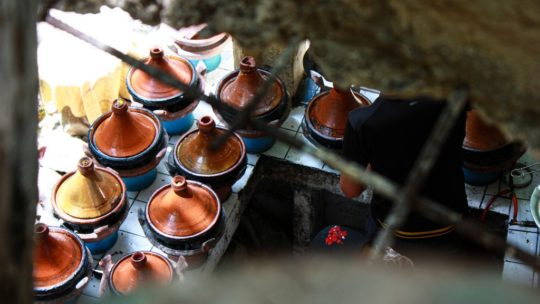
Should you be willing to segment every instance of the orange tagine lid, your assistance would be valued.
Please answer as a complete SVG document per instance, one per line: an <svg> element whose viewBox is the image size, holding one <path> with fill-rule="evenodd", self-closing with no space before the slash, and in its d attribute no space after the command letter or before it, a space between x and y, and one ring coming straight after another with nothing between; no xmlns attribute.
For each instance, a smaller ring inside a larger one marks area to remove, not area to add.
<svg viewBox="0 0 540 304"><path fill-rule="evenodd" d="M147 149L153 142L158 132L158 128L152 118L142 112L131 110L125 101L118 99L112 104L112 111L109 117L105 118L96 128L94 135L94 141L99 150L108 156L122 158L136 155Z"/></svg>
<svg viewBox="0 0 540 304"><path fill-rule="evenodd" d="M44 224L37 224L34 229L35 237L35 242L33 264L34 268L33 273L34 288L44 288L64 285L79 271L83 262L83 253L84 247L74 234L66 229L55 227L49 227Z"/></svg>
<svg viewBox="0 0 540 304"><path fill-rule="evenodd" d="M173 268L166 258L156 253L150 252L134 252L134 253L127 255L117 262L111 271L111 284L116 291L121 294L127 294L135 290L136 288L150 284L168 283L172 281L173 275Z"/></svg>
<svg viewBox="0 0 540 304"><path fill-rule="evenodd" d="M186 135L179 143L176 150L176 156L185 168L192 172L199 174L217 174L225 171L231 168L241 160L245 151L244 145L237 136L230 136L225 143L216 149L211 149L210 145L214 140L225 132L225 129L217 128L213 119L209 116L203 116L197 123L199 129Z"/></svg>
<svg viewBox="0 0 540 304"><path fill-rule="evenodd" d="M131 73L128 76L128 84L131 88L132 92L136 94L139 99L149 99L153 100L160 99L168 99L177 96L183 92L179 89L162 83L149 75L145 72L139 69L133 69ZM145 62L146 64L159 69L174 77L183 83L189 85L194 77L194 71L190 64L186 59L176 56L166 56L161 48L152 48L150 51L150 56Z"/></svg>
<svg viewBox="0 0 540 304"><path fill-rule="evenodd" d="M325 136L338 139L342 139L344 135L347 119L349 112L361 106L365 106L369 105L369 102L358 94L353 95L354 93L349 89L345 90L336 88L332 88L329 92L322 93L312 101L308 109L307 117L316 131Z"/></svg>
<svg viewBox="0 0 540 304"><path fill-rule="evenodd" d="M82 157L79 162L77 170L66 174L59 182L55 188L53 195L53 207L70 216L79 219L92 219L100 217L107 214L116 208L123 200L125 193L125 188L120 178L111 171L101 168L95 168L93 160L87 157Z"/></svg>
<svg viewBox="0 0 540 304"><path fill-rule="evenodd" d="M486 123L476 111L472 110L467 113L466 128L466 134L463 145L466 148L481 151L489 151L498 149L508 144L508 142L501 131L495 126Z"/></svg>
<svg viewBox="0 0 540 304"><path fill-rule="evenodd" d="M240 68L237 76L228 80L227 82L222 85L220 92L218 92L221 101L230 105L238 109L244 108L253 98L266 79L266 76L262 74L256 66L255 58L249 56L243 58L240 63ZM273 110L278 106L283 96L283 90L280 85L280 83L276 80L269 89L267 93L259 103L253 113L254 117L265 114Z"/></svg>
<svg viewBox="0 0 540 304"><path fill-rule="evenodd" d="M157 231L166 235L174 237L191 237L199 235L211 228L218 220L220 212L220 205L219 200L214 192L209 188L197 182L189 181L182 176L175 176L170 186L166 186L156 191L148 204L147 211L150 224L154 226Z"/></svg>

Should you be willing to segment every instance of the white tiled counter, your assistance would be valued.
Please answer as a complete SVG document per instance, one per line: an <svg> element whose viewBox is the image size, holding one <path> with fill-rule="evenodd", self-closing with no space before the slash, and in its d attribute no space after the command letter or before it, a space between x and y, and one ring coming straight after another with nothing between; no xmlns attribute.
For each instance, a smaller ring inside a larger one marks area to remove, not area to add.
<svg viewBox="0 0 540 304"><path fill-rule="evenodd" d="M104 254L94 256L96 269L99 260L106 254L111 254L114 262L125 254L138 250L150 250L159 251L146 238L137 219L138 210L144 208L153 192L160 187L169 183L171 179L165 164L168 158L166 156L158 168L158 176L151 186L141 191L128 193L130 207L128 216L120 228L119 238L114 247ZM248 167L243 177L233 185L233 193L229 199L222 203L227 217L226 228L223 236L211 253L209 259L198 271L211 272L215 267L226 250L239 224L242 213L247 203L242 197L242 191L252 176L255 167L259 159L259 155L248 154ZM338 173L316 158L296 150L288 145L278 141L272 148L262 154L286 160L294 163L334 173ZM539 244L539 232L537 228L510 226L508 233L508 241L536 255L540 253ZM506 258L502 278L529 286L538 281L539 273L534 273L532 269L524 265L520 261ZM481 187L466 186L470 206L474 208L483 209L488 200L500 190L506 187L500 180L490 185ZM311 145L309 141L305 138L301 129L301 124L304 117L304 106L299 106L291 109L290 115L281 126L281 130ZM528 188L518 190L519 205L518 220L533 221L529 208L529 198L533 188L540 183L540 175L535 173L533 181ZM221 67L207 75L206 93L213 92L215 83L232 70L232 51L229 47L224 56ZM93 278L83 293L83 300L94 300L98 297L99 279ZM498 199L490 210L507 215L511 213L513 208L509 199ZM195 119L206 115L211 115L219 125L219 121L208 104L201 102L194 112ZM170 153L180 136L173 136L169 142L168 153ZM46 214L42 214L42 220L54 224L54 219ZM525 155L520 161L528 164L534 161ZM370 98L376 98L377 94L366 90L365 94ZM195 123L192 128L196 127Z"/></svg>

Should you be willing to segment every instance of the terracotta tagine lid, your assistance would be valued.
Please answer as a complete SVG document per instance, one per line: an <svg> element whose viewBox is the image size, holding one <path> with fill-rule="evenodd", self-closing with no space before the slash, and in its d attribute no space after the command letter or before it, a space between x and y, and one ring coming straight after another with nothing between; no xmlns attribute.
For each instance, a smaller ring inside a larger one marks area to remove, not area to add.
<svg viewBox="0 0 540 304"><path fill-rule="evenodd" d="M223 85L220 92L218 93L221 101L239 109L244 108L251 100L263 83L266 77L261 74L256 66L255 58L249 56L243 58L240 63L240 68L238 74L235 78L232 78ZM275 82L253 112L254 117L270 112L278 106L283 96L283 92L278 81Z"/></svg>
<svg viewBox="0 0 540 304"><path fill-rule="evenodd" d="M82 262L83 252L84 248L80 242L74 235L65 229L50 227L44 224L37 224L34 229L35 237L33 264L33 276L34 288L43 288L62 285L67 283L80 269Z"/></svg>
<svg viewBox="0 0 540 304"><path fill-rule="evenodd" d="M308 113L308 117L314 129L322 135L337 139L343 139L347 120L349 112L361 106L367 106L371 104L358 94L355 96L353 92L349 89L342 89L334 87L328 93L324 93L315 98L309 108Z"/></svg>
<svg viewBox="0 0 540 304"><path fill-rule="evenodd" d="M139 98L146 99L168 99L177 96L182 93L182 90L162 83L141 70L135 68L129 76L128 81L134 93L138 95ZM146 64L162 70L187 85L191 83L194 76L193 69L188 61L182 58L174 56L165 56L163 49L155 47L150 50L150 56L145 62Z"/></svg>
<svg viewBox="0 0 540 304"><path fill-rule="evenodd" d="M203 233L215 225L218 219L220 211L219 202L216 195L212 191L198 183L188 181L182 176L175 176L170 186L167 186L157 191L148 204L148 216L150 223L161 233L175 237L192 237Z"/></svg>
<svg viewBox="0 0 540 304"><path fill-rule="evenodd" d="M88 219L100 217L108 213L112 210L121 202L124 195L124 190L120 180L107 170L99 170L95 168L92 159L84 157L79 161L77 171L60 181L53 196L57 207L70 216L81 219Z"/></svg>
<svg viewBox="0 0 540 304"><path fill-rule="evenodd" d="M501 131L496 126L487 124L476 111L472 110L467 113L466 128L466 134L463 145L465 148L482 151L489 151L498 149L508 144L508 142Z"/></svg>
<svg viewBox="0 0 540 304"><path fill-rule="evenodd" d="M188 134L179 142L176 151L176 156L185 168L193 173L209 175L224 172L236 165L240 161L243 156L245 149L241 140L235 136L230 136L226 142L217 149L211 149L210 146L214 139L223 134L226 130L216 127L214 120L209 116L205 116L197 121L198 130Z"/></svg>
<svg viewBox="0 0 540 304"><path fill-rule="evenodd" d="M158 131L156 125L150 117L140 112L134 111L130 111L128 105L125 101L118 99L113 103L111 115L103 120L97 127L94 134L94 140L99 150L108 156L122 158L133 156L142 152L148 148L153 142Z"/></svg>
<svg viewBox="0 0 540 304"><path fill-rule="evenodd" d="M171 265L165 258L158 254L151 252L136 252L126 256L116 263L111 272L111 284L118 293L126 295L138 287L147 285L149 283L167 283L171 281L173 277L173 269Z"/></svg>

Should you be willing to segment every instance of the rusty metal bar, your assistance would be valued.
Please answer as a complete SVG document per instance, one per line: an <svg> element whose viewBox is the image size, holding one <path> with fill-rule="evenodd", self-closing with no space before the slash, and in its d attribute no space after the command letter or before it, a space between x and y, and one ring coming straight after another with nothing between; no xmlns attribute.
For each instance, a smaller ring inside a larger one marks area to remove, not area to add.
<svg viewBox="0 0 540 304"><path fill-rule="evenodd" d="M394 239L394 231L400 229L405 222L414 204L420 193L421 188L425 185L425 180L429 174L439 155L442 148L461 113L466 102L467 94L465 91L461 90L453 93L444 109L439 115L438 119L415 162L413 167L407 178L401 194L394 202L394 206L386 218L385 221L388 226L379 233L374 243L374 247L371 253L371 259L383 253L386 247L392 246Z"/></svg>
<svg viewBox="0 0 540 304"><path fill-rule="evenodd" d="M382 176L372 171L368 171L363 167L358 165L325 148L316 148L306 144L280 131L274 127L250 118L252 126L273 136L299 150L320 159L332 167L349 176L358 182L372 186L375 191L386 198L394 200L398 199L400 190L397 184ZM435 202L429 198L421 197L414 206L416 210L431 220L457 225L457 232L483 245L489 249L505 252L521 260L536 269L540 271L540 259L514 246L509 245L504 241L485 231L480 225L468 220L463 220L460 214ZM47 21L52 25L67 32L131 65L139 68L153 77L169 85L177 87L187 92L189 91L211 105L218 108L223 107L227 109L227 105L220 102L215 97L205 95L196 88L187 86L166 73L148 66L141 62L106 45L62 22L48 15Z"/></svg>

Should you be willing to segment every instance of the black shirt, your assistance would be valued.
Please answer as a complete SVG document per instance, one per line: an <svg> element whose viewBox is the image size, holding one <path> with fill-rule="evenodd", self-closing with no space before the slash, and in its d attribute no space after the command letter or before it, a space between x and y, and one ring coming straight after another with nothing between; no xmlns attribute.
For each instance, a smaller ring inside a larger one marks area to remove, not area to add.
<svg viewBox="0 0 540 304"><path fill-rule="evenodd" d="M343 150L344 156L364 166L371 164L372 170L381 174L402 185L403 185L415 161L444 107L446 102L423 98L405 100L385 97L380 97L370 106L353 110L349 115L344 137ZM452 209L464 214L468 206L466 197L462 167L463 162L462 145L465 134L465 111L457 121L446 142L423 188L422 193ZM409 232L436 230L445 225L431 222L413 211L401 230ZM378 223L382 223L391 209L392 203L375 194L371 206L372 215Z"/></svg>

